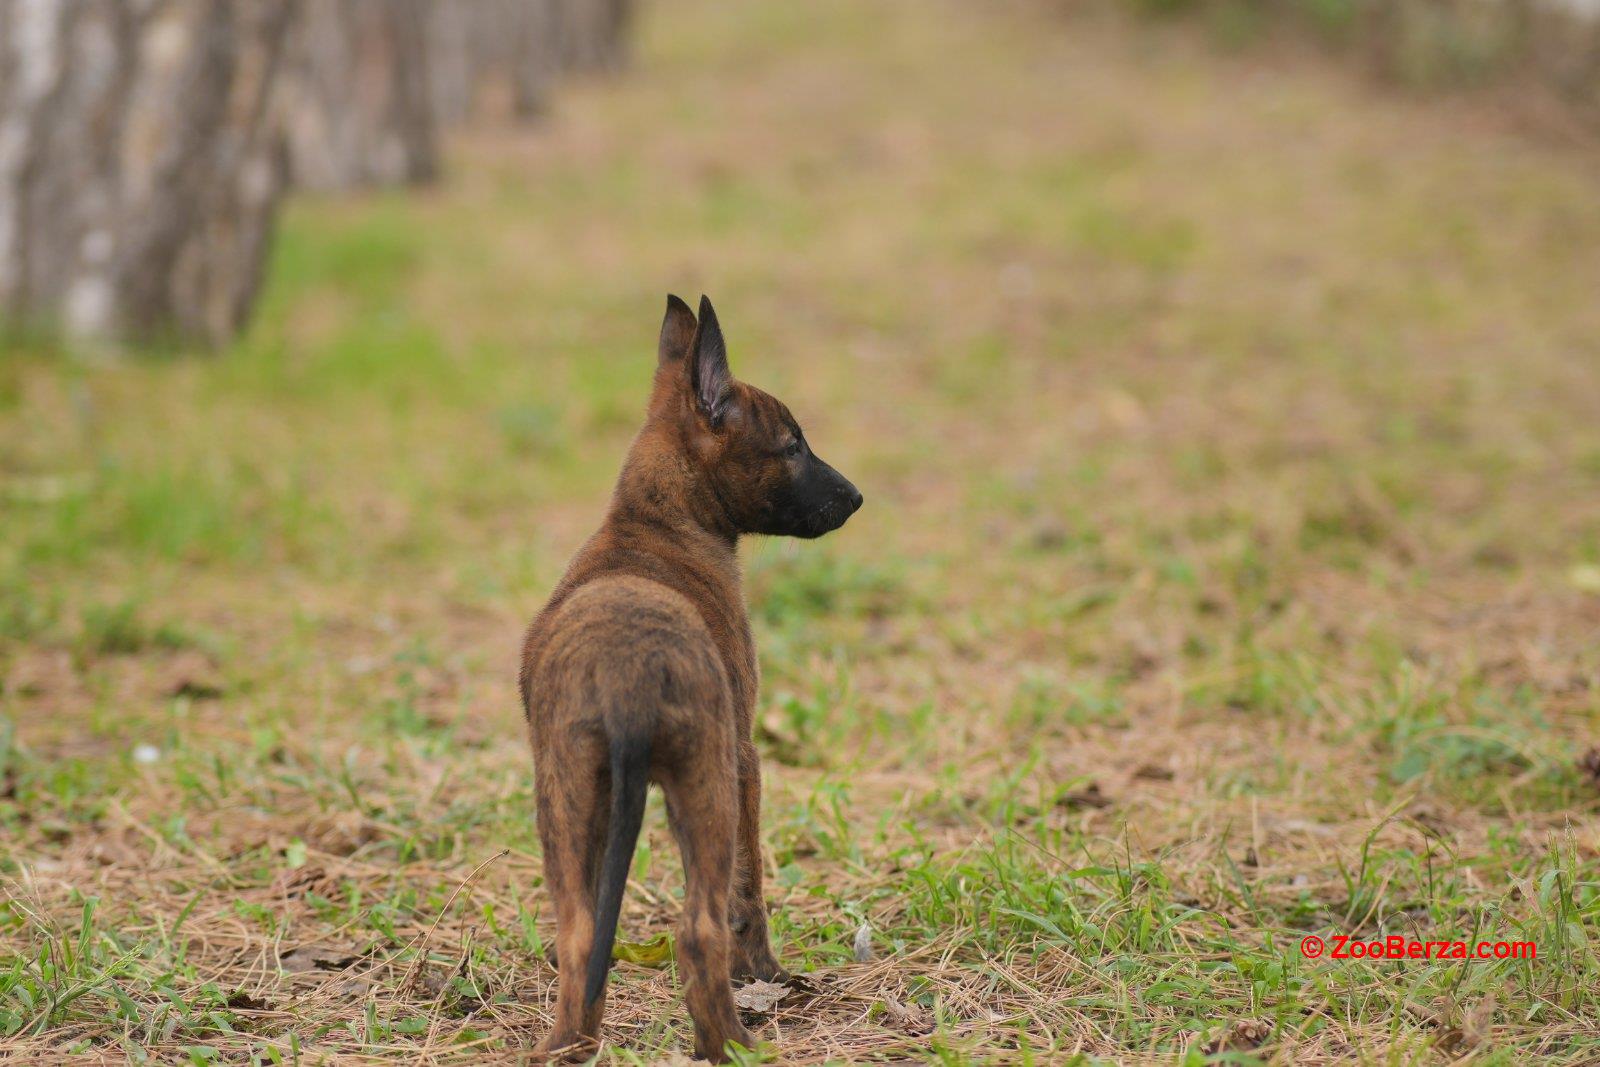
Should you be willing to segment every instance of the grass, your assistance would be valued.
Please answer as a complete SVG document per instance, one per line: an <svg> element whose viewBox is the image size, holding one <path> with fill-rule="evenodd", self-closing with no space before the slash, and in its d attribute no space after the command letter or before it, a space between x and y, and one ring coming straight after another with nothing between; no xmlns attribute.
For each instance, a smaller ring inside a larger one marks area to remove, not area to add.
<svg viewBox="0 0 1600 1067"><path fill-rule="evenodd" d="M83 1056L179 1063L517 1060L546 1030L554 988L527 757L513 681L519 631L596 520L645 396L662 294L710 292L723 312L737 372L785 397L823 453L865 489L867 508L824 542L749 544L748 586L761 654L769 892L782 956L811 982L756 1022L770 1058L947 1062L1593 1062L1600 1054L1600 791L1581 763L1599 723L1600 225L1586 151L1528 142L1448 105L1386 99L1315 63L1213 53L1181 32L1036 9L821 4L649 5L633 74L568 96L543 128L465 134L437 191L294 203L285 221L257 324L223 357L90 363L13 346L0 364L0 1046L35 1063ZM678 862L653 799L622 926L634 960L616 968L605 1062L648 1062L691 1047L670 961L658 949L677 912ZM1302 958L1304 935L1534 940L1535 960L1382 962Z"/></svg>

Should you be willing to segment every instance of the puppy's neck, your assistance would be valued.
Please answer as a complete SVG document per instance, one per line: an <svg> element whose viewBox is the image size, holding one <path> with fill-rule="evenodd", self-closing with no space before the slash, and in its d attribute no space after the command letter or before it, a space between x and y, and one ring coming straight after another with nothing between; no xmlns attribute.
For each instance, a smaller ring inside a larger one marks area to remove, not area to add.
<svg viewBox="0 0 1600 1067"><path fill-rule="evenodd" d="M710 480L689 453L686 442L674 426L652 419L635 439L617 480L606 521L607 525L617 529L643 525L672 540L702 550L715 549L719 555L725 552L730 563L735 559L738 532Z"/></svg>

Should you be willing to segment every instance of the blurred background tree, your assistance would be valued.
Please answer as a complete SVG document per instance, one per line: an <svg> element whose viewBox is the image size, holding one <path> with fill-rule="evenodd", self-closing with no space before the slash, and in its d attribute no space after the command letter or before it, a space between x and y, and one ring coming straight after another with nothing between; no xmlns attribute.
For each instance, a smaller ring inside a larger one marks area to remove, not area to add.
<svg viewBox="0 0 1600 1067"><path fill-rule="evenodd" d="M280 199L287 188L330 190L426 183L439 172L439 129L487 111L523 120L539 114L553 86L567 73L615 70L624 57L632 0L55 0L0 4L0 311L9 325L121 343L173 343L215 347L236 336L252 308ZM1593 127L1600 119L1600 23L1593 18L1594 0L1129 0L1142 13L1202 15L1230 41L1296 26L1361 56L1391 80L1411 85L1475 85L1502 76L1551 88Z"/></svg>
<svg viewBox="0 0 1600 1067"><path fill-rule="evenodd" d="M81 1L0 6L0 229L0 305L12 321L59 327L72 335L146 340L169 335L213 343L232 335L253 300L282 183L279 147L270 101L293 8L278 3L228 0L174 4Z"/></svg>
<svg viewBox="0 0 1600 1067"><path fill-rule="evenodd" d="M310 189L345 189L367 185L413 184L432 180L438 168L435 122L428 94L427 3L423 0L304 0L293 29L290 62L286 64L281 111L288 141L290 174L295 185Z"/></svg>
<svg viewBox="0 0 1600 1067"><path fill-rule="evenodd" d="M0 5L0 312L10 325L114 342L220 345L240 330L254 301L281 194L290 185L323 190L429 181L438 171L437 125L468 118L498 81L516 117L532 116L560 73L618 67L630 10L627 0L55 0Z"/></svg>
<svg viewBox="0 0 1600 1067"><path fill-rule="evenodd" d="M1152 14L1203 13L1222 36L1234 42L1284 27L1304 28L1326 43L1354 50L1383 79L1406 86L1433 88L1478 85L1497 80L1518 80L1555 90L1568 104L1575 104L1590 126L1600 122L1600 4L1595 0L1131 0L1135 9Z"/></svg>

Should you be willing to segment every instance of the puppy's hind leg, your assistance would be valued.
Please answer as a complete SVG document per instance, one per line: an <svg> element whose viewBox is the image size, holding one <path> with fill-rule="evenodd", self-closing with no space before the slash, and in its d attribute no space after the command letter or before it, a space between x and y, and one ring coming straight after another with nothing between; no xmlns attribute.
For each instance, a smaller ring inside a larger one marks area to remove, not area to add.
<svg viewBox="0 0 1600 1067"><path fill-rule="evenodd" d="M535 1054L545 1057L564 1049L584 1058L594 1053L605 1000L585 1006L583 964L589 957L595 934L594 887L601 856L595 843L604 839L608 815L609 792L603 772L608 754L603 739L596 737L592 741L564 745L549 754L543 766L537 766L538 825L543 851L545 880L555 908L557 957L566 964L560 968L554 1026Z"/></svg>
<svg viewBox="0 0 1600 1067"><path fill-rule="evenodd" d="M694 749L664 784L670 821L683 858L686 885L684 909L678 932L678 963L685 999L695 1026L697 1057L725 1063L725 1046L729 1041L754 1049L756 1040L738 1019L729 982L733 948L728 921L738 817L732 737Z"/></svg>

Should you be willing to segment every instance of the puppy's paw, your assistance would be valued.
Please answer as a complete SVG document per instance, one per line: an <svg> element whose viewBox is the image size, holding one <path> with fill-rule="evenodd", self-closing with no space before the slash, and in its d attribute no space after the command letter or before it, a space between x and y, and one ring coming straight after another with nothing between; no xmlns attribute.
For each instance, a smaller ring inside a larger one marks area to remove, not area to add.
<svg viewBox="0 0 1600 1067"><path fill-rule="evenodd" d="M758 1040L747 1028L740 1025L736 1029L728 1033L724 1042L713 1048L708 1041L703 1041L697 1033L696 1040L696 1058L719 1064L733 1062L726 1050L729 1043L739 1045L751 1051L757 1050Z"/></svg>
<svg viewBox="0 0 1600 1067"><path fill-rule="evenodd" d="M533 1063L581 1063L591 1058L598 1050L598 1042L583 1035L571 1032L553 1032L536 1046L532 1053Z"/></svg>
<svg viewBox="0 0 1600 1067"><path fill-rule="evenodd" d="M783 984L790 981L792 975L778 963L770 949L757 949L747 952L736 952L731 969L731 979L735 985L754 980Z"/></svg>

